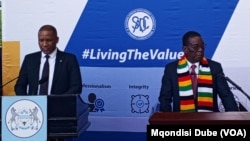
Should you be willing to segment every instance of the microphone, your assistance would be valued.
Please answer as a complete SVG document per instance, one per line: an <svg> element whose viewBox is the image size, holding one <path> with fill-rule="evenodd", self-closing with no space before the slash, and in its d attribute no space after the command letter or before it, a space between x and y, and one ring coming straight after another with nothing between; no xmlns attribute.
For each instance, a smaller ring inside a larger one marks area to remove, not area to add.
<svg viewBox="0 0 250 141"><path fill-rule="evenodd" d="M41 85L48 81L48 76L42 78L38 81L39 85Z"/></svg>
<svg viewBox="0 0 250 141"><path fill-rule="evenodd" d="M245 92L244 92L240 86L239 86L233 81L228 77L222 74L220 74L218 75L224 78L230 83L234 86L245 95L248 99L249 100L250 100L250 96Z"/></svg>
<svg viewBox="0 0 250 141"><path fill-rule="evenodd" d="M2 92L0 92L2 97L3 93L3 88L10 83L18 79L20 77L18 76L8 81L2 85L0 87L0 91Z"/></svg>
<svg viewBox="0 0 250 141"><path fill-rule="evenodd" d="M16 77L7 82L0 86L1 89L8 84L15 80L19 78L19 77L20 76Z"/></svg>
<svg viewBox="0 0 250 141"><path fill-rule="evenodd" d="M41 85L48 81L48 76L46 77L44 77L40 79L37 83L35 88L33 90L31 94L32 95L36 95L37 93L36 92L38 89L39 85Z"/></svg>
<svg viewBox="0 0 250 141"><path fill-rule="evenodd" d="M41 78L38 82L35 89L34 89L34 91L32 91L32 95L35 95L36 93L36 91L35 90L37 90L39 86L40 85L41 85L48 81L48 76Z"/></svg>

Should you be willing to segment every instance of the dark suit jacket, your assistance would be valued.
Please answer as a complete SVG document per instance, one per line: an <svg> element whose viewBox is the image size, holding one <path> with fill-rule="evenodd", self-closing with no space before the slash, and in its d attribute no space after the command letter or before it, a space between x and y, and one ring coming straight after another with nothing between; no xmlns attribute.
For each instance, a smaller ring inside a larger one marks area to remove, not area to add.
<svg viewBox="0 0 250 141"><path fill-rule="evenodd" d="M177 73L177 69L178 61L175 61L170 63L165 66L164 74L162 78L162 84L159 98L160 106L160 111L170 111L179 112L180 110L180 101L178 84ZM217 96L219 95L226 111L238 111L238 108L236 102L232 93L225 78L220 75L224 75L222 67L220 63L213 61L208 59L208 63L210 67L212 75L213 81L213 94L214 112L219 112L218 105Z"/></svg>
<svg viewBox="0 0 250 141"><path fill-rule="evenodd" d="M75 55L69 53L63 52L58 50L56 56L55 68L53 76L53 80L51 90L51 94L80 94L82 90L82 82L79 64L75 56ZM39 84L39 70L41 59L41 52L36 52L25 56L19 75L19 77L16 83L15 87L15 91L16 95L37 95L37 92Z"/></svg>

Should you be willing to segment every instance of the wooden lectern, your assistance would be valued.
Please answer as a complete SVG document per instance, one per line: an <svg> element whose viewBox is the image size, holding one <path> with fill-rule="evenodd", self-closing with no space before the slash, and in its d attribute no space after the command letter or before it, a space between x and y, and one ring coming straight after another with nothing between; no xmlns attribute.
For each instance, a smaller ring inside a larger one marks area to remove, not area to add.
<svg viewBox="0 0 250 141"><path fill-rule="evenodd" d="M155 112L149 119L149 124L152 125L250 125L250 113L248 112L194 112L190 113L170 112Z"/></svg>

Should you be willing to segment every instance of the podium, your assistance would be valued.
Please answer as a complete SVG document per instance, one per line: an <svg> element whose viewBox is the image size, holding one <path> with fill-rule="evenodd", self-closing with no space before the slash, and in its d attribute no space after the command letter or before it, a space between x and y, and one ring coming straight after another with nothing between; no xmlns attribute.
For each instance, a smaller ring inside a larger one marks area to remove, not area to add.
<svg viewBox="0 0 250 141"><path fill-rule="evenodd" d="M42 104L42 108L46 108L46 112L45 113L46 115L44 119L46 124L45 125L46 129L45 136L47 132L47 138L59 138L78 137L90 126L90 122L88 121L89 109L88 104L84 103L85 102L81 99L80 95L72 94L69 94L65 95L61 95L37 96L20 96L21 100L17 100L18 101L27 100L31 99L30 101L34 100L34 98L39 100L43 99L41 102L46 104ZM20 97L19 96L2 96L0 100L2 106L0 109L0 113L4 112L5 114L5 110L3 110L3 99L16 99L12 101L16 101L17 97L18 99ZM1 118L1 126L6 125L6 123L2 123L3 121L7 122L7 118L2 115ZM25 117L26 121L30 120L28 114L22 116L22 118ZM17 116L15 120L16 121L21 116ZM1 127L1 138L2 138L2 129ZM24 126L21 128L25 129ZM6 106L4 106L5 108L6 110ZM35 103L37 103L36 100Z"/></svg>
<svg viewBox="0 0 250 141"><path fill-rule="evenodd" d="M49 138L53 138L62 137L62 138L67 137L77 137L83 133L90 126L90 122L88 120L89 111L88 104L84 103L81 98L80 95L76 95L72 94L73 95L52 95L48 96L48 109L47 107L48 115L48 127L47 125L48 132L48 136Z"/></svg>
<svg viewBox="0 0 250 141"><path fill-rule="evenodd" d="M149 119L149 124L152 125L245 125L250 125L250 113L248 112L195 112L189 113L171 112L155 112Z"/></svg>

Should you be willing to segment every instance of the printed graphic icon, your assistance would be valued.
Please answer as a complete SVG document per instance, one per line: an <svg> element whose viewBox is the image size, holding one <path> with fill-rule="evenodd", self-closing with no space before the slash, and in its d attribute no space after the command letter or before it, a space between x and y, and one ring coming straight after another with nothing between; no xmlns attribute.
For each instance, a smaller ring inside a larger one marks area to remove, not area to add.
<svg viewBox="0 0 250 141"><path fill-rule="evenodd" d="M125 20L125 29L129 36L133 38L134 39L139 40L143 40L147 39L152 36L155 31L156 27L156 22L154 17L152 13L145 9L140 8L132 11L128 14Z"/></svg>
<svg viewBox="0 0 250 141"><path fill-rule="evenodd" d="M43 123L43 115L39 105L38 105L32 101L28 100L20 100L11 105L8 110L6 114L6 123L7 127L12 134L18 137L26 138L30 137L34 135L40 130L41 126Z"/></svg>
<svg viewBox="0 0 250 141"><path fill-rule="evenodd" d="M139 94L137 95L132 95L131 98L132 98L131 103L132 113L148 113L149 111L149 96L147 95L143 95Z"/></svg>
<svg viewBox="0 0 250 141"><path fill-rule="evenodd" d="M100 111L103 112L104 110L104 101L102 99L98 99L96 98L96 94L94 93L90 93L88 96L89 104L90 112L96 112Z"/></svg>

